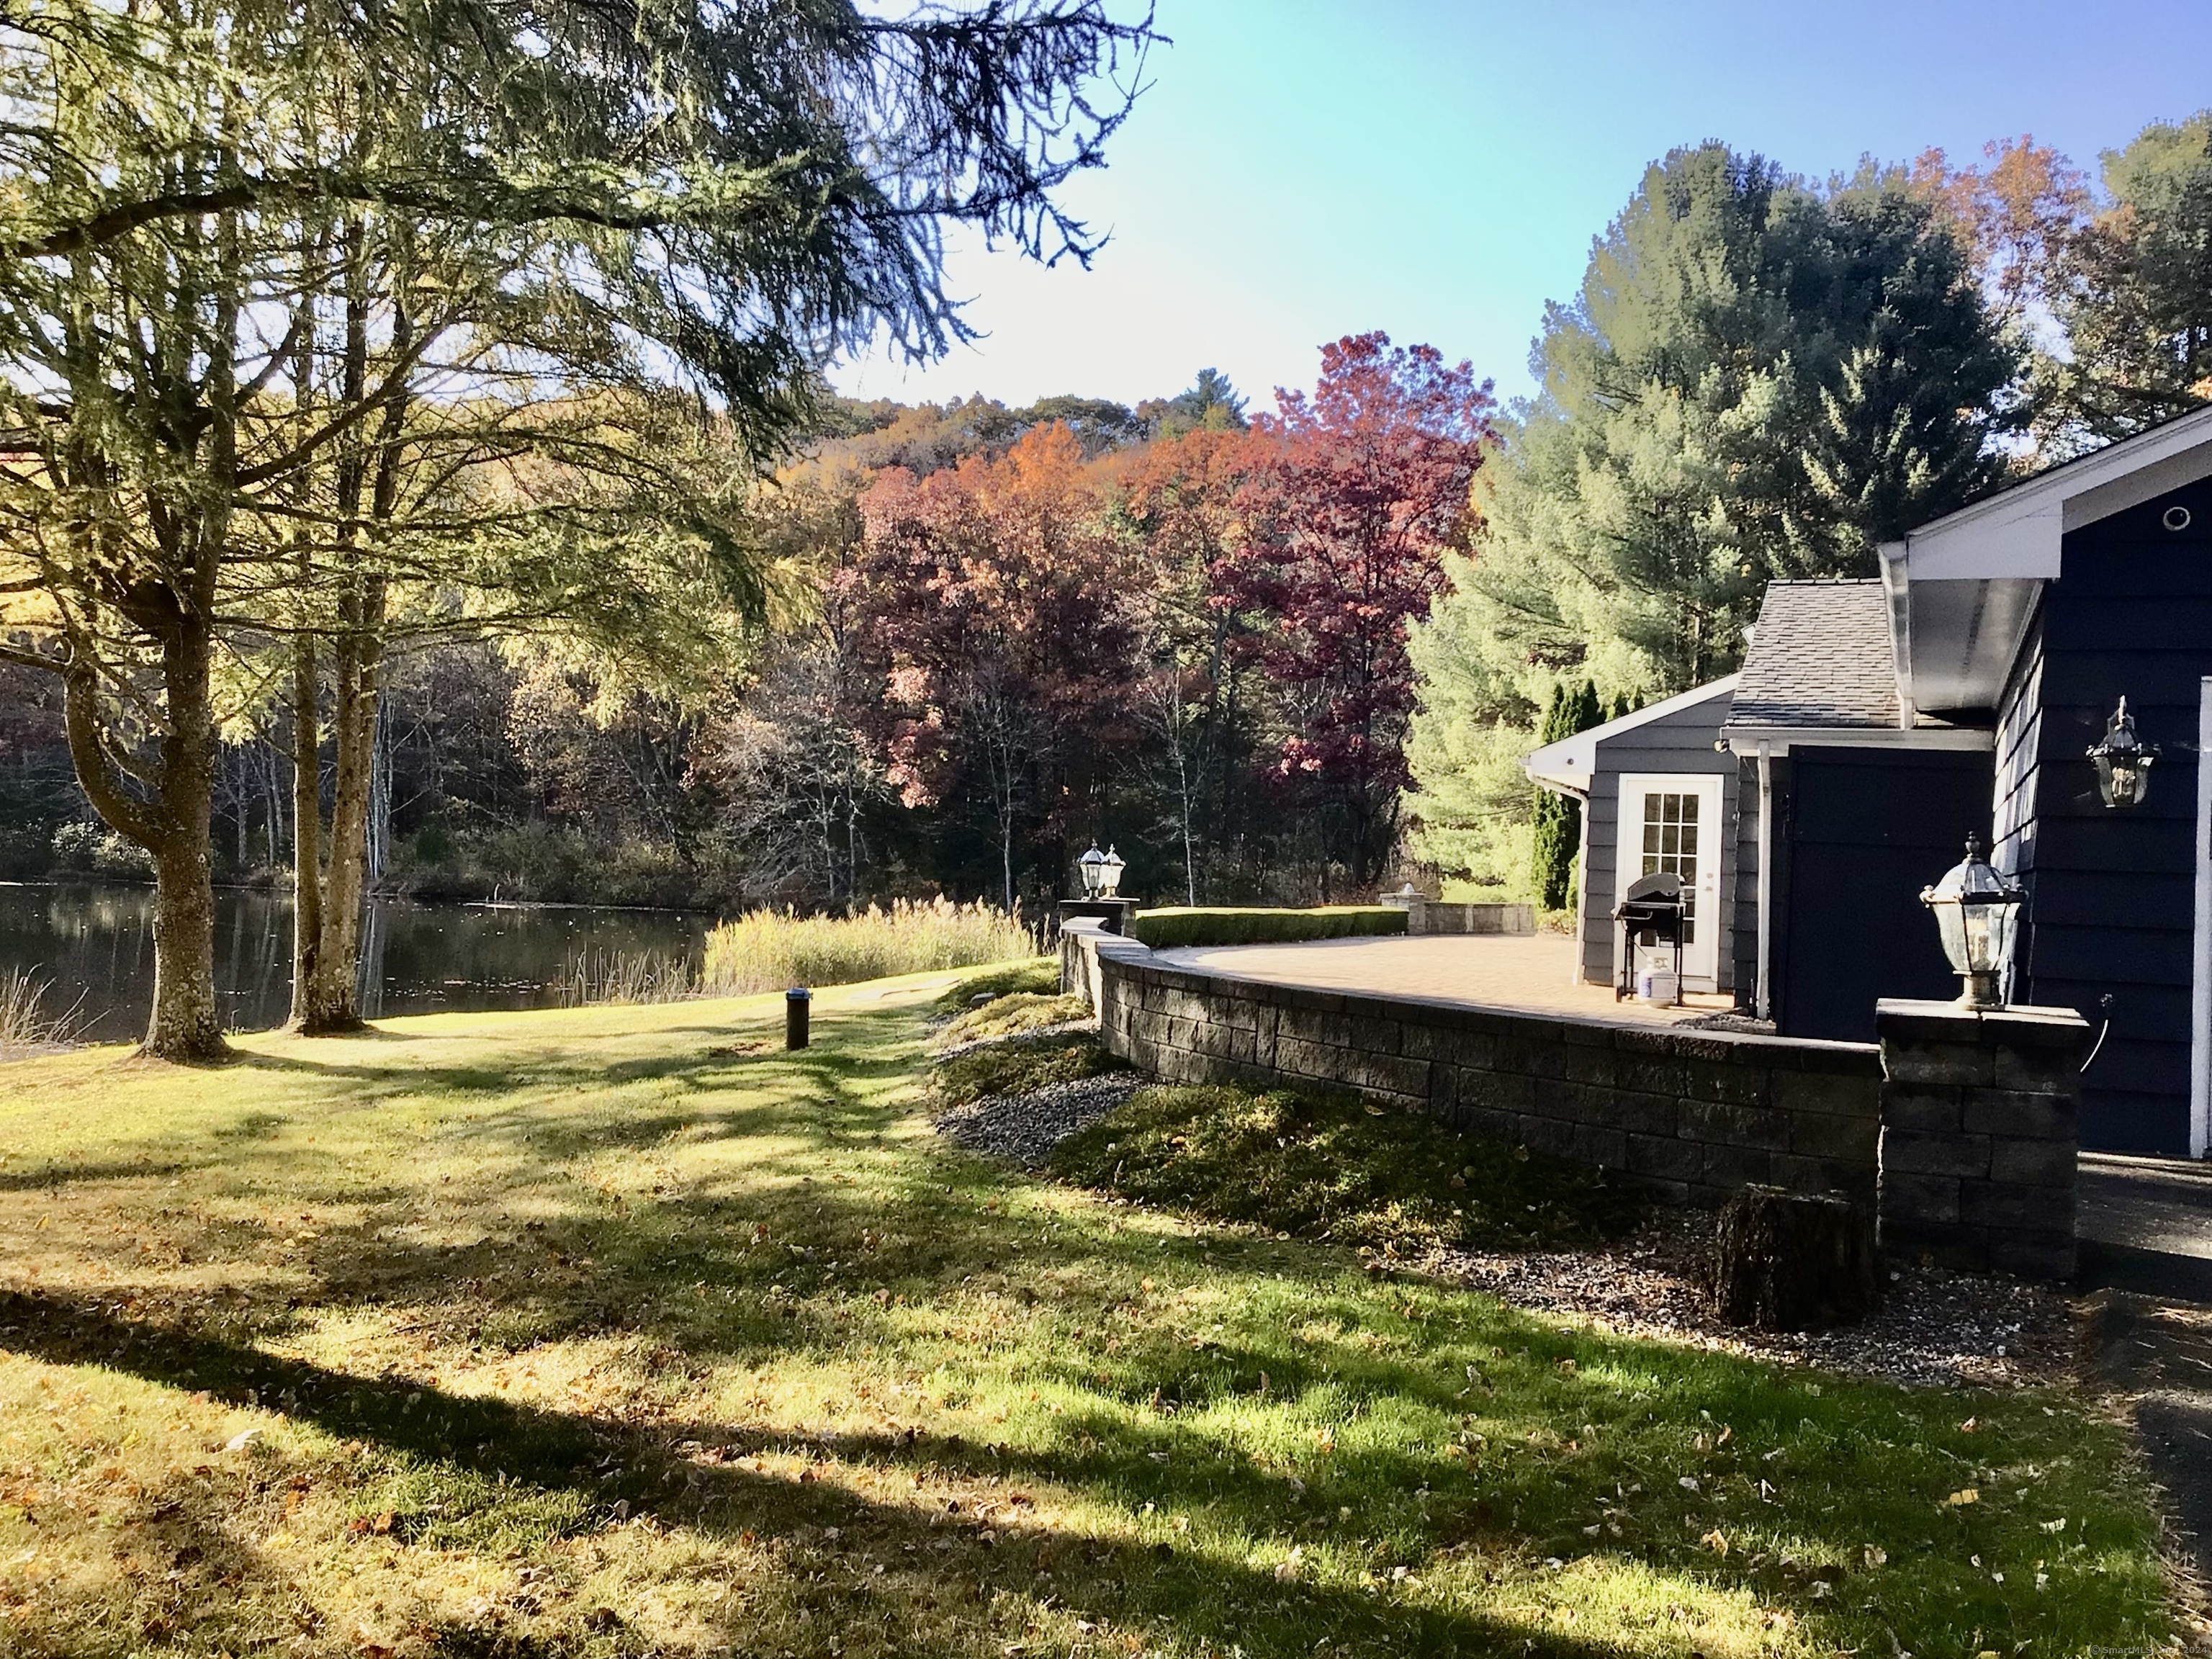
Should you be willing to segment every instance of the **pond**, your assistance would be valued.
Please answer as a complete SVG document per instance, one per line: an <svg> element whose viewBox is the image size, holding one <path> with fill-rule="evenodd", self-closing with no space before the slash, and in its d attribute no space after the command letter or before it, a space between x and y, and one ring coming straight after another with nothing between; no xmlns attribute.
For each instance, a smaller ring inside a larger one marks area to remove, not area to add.
<svg viewBox="0 0 2212 1659"><path fill-rule="evenodd" d="M374 901L365 918L361 1006L367 1017L558 1006L558 981L580 956L698 954L713 918L697 914L582 907L428 905ZM52 982L44 1006L50 1015L76 1006L81 1035L95 1041L131 1041L143 1035L151 1001L154 963L151 886L81 884L0 884L0 970L30 969ZM235 1030L281 1025L289 1008L292 905L289 894L223 890L216 894L216 973L226 1025Z"/></svg>

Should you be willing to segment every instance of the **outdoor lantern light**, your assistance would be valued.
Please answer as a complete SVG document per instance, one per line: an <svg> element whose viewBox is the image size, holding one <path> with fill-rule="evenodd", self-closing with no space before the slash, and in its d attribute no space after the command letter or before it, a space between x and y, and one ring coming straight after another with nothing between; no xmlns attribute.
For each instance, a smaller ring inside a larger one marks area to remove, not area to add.
<svg viewBox="0 0 2212 1659"><path fill-rule="evenodd" d="M1118 888L1125 866L1125 862L1110 844L1100 866L1101 884L1097 896L1108 898L1118 896Z"/></svg>
<svg viewBox="0 0 2212 1659"><path fill-rule="evenodd" d="M1983 860L1979 836L1969 835L1965 860L1919 896L1934 912L1947 957L1965 982L1960 1003L1969 1009L2004 1006L2002 981L2014 948L2017 917L2025 893Z"/></svg>
<svg viewBox="0 0 2212 1659"><path fill-rule="evenodd" d="M2097 769L2100 792L2107 808L2131 807L2142 804L2147 793L2148 775L2158 751L2155 745L2144 745L2138 738L2124 696L2120 698L2102 740L2086 752Z"/></svg>
<svg viewBox="0 0 2212 1659"><path fill-rule="evenodd" d="M1105 896L1110 890L1107 884L1108 855L1098 849L1094 842L1078 860L1079 871L1084 891L1087 897L1095 898ZM1115 873L1118 881L1118 867Z"/></svg>

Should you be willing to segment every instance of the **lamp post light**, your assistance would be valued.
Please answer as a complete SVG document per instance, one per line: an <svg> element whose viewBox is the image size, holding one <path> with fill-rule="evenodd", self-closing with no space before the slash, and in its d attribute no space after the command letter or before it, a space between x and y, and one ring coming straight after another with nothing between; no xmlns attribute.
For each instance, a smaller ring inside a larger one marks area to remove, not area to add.
<svg viewBox="0 0 2212 1659"><path fill-rule="evenodd" d="M1100 867L1101 884L1097 896L1108 898L1118 897L1118 888L1126 864L1110 843Z"/></svg>
<svg viewBox="0 0 2212 1659"><path fill-rule="evenodd" d="M2139 740L2124 696L2119 699L2103 739L2086 752L2097 769L2100 793L2107 809L2130 807L2140 805L2146 796L2149 770L2158 753L2157 745L2146 745Z"/></svg>
<svg viewBox="0 0 2212 1659"><path fill-rule="evenodd" d="M1921 901L1934 911L1944 951L1954 969L1965 981L1959 1005L1971 1009L1989 1009L2004 1006L2003 981L2015 946L2017 918L2026 894L1982 859L1982 844L1978 835L1968 836L1965 860L1920 893Z"/></svg>
<svg viewBox="0 0 2212 1659"><path fill-rule="evenodd" d="M1085 897L1095 899L1104 896L1108 855L1098 849L1094 842L1078 860L1079 872Z"/></svg>

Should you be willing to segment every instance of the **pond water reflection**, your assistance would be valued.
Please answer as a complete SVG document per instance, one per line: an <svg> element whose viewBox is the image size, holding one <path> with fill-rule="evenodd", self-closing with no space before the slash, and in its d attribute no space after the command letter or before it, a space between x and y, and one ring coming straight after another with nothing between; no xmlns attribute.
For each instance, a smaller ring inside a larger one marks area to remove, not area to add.
<svg viewBox="0 0 2212 1659"><path fill-rule="evenodd" d="M698 953L713 918L694 914L573 907L431 906L376 900L365 915L361 1002L368 1018L431 1012L527 1008L556 1004L556 983L580 953ZM29 968L52 982L45 1005L51 1014L79 1004L82 1034L95 1041L126 1041L142 1035L151 1000L153 892L151 887L92 884L0 884L0 970ZM234 1030L264 1029L281 1024L289 1010L293 904L286 894L220 890L216 896L216 980L226 1024Z"/></svg>

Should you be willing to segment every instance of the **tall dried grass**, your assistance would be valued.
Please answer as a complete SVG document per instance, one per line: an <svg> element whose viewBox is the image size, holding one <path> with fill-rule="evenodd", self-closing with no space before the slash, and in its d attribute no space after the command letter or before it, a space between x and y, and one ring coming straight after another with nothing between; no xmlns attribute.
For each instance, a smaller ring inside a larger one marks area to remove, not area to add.
<svg viewBox="0 0 2212 1659"><path fill-rule="evenodd" d="M650 951L633 952L594 950L577 952L564 966L553 988L562 1006L664 1004L684 1000L699 994L699 969L689 957Z"/></svg>
<svg viewBox="0 0 2212 1659"><path fill-rule="evenodd" d="M873 907L849 917L804 916L787 911L757 910L717 926L707 939L701 984L711 994L741 994L796 986L836 985L920 971L970 966L1033 956L1038 944L1021 920L981 902L962 906L941 898L927 904L897 901L888 909Z"/></svg>
<svg viewBox="0 0 2212 1659"><path fill-rule="evenodd" d="M76 1042L81 1026L82 1002L57 1017L46 1012L46 998L52 983L30 969L12 968L0 972L0 1057L17 1052L37 1051Z"/></svg>

